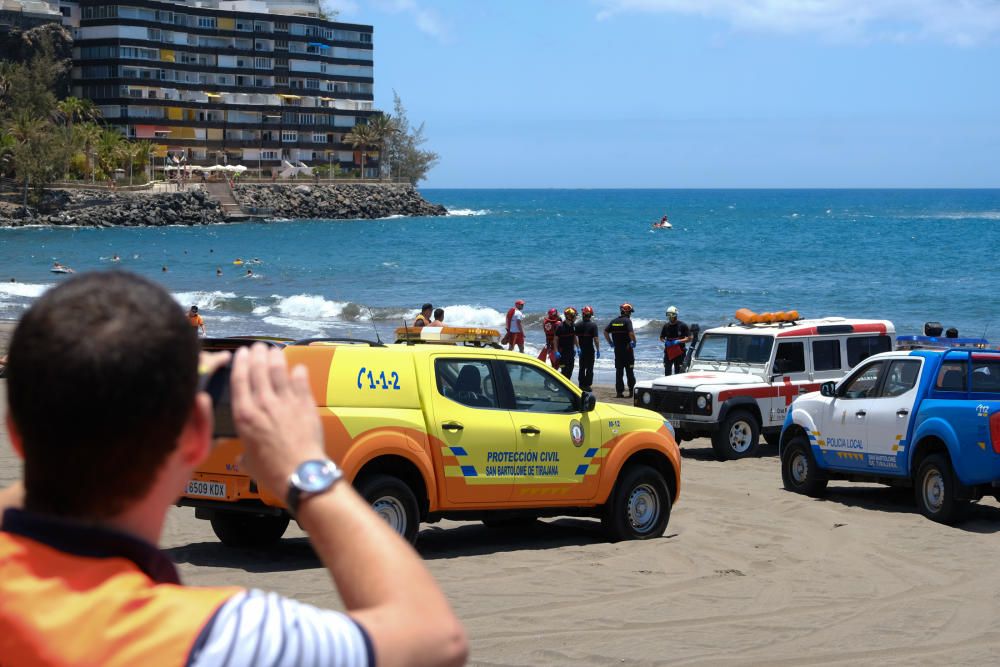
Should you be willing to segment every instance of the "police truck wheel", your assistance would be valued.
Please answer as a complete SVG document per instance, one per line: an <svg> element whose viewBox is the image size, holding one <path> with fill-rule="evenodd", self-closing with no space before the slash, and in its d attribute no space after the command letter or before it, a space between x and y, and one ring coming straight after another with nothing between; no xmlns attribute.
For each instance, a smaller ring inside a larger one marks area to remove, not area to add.
<svg viewBox="0 0 1000 667"><path fill-rule="evenodd" d="M623 471L610 496L602 514L602 525L610 541L615 542L625 540L643 540L662 536L668 523L672 504L670 493L666 481L660 472L651 467L643 465L632 465Z"/></svg>
<svg viewBox="0 0 1000 667"><path fill-rule="evenodd" d="M819 469L816 463L807 440L800 436L794 437L782 453L781 458L782 481L785 489L791 491L813 497L819 496L826 489L828 481Z"/></svg>
<svg viewBox="0 0 1000 667"><path fill-rule="evenodd" d="M939 454L932 454L924 459L920 465L914 482L915 498L919 509L924 516L934 521L945 524L953 524L961 518L968 501L957 499L957 484L951 464L946 456Z"/></svg>
<svg viewBox="0 0 1000 667"><path fill-rule="evenodd" d="M357 484L358 493L371 505L373 510L380 516L398 533L411 543L415 544L419 529L419 515L417 499L408 485L400 479L388 475L376 474L365 478Z"/></svg>
<svg viewBox="0 0 1000 667"><path fill-rule="evenodd" d="M760 431L760 427L755 417L748 410L733 410L723 421L712 437L713 450L719 460L736 459L743 458L753 454L756 450Z"/></svg>
<svg viewBox="0 0 1000 667"><path fill-rule="evenodd" d="M271 546L278 542L283 535L289 523L289 516L263 516L237 512L217 511L210 520L213 531L221 542L228 547L243 548L259 548Z"/></svg>

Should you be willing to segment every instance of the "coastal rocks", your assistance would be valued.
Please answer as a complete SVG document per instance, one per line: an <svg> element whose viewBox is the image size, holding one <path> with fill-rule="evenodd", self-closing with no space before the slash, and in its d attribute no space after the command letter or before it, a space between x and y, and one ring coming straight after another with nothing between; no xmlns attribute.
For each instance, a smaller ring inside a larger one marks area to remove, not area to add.
<svg viewBox="0 0 1000 667"><path fill-rule="evenodd" d="M306 219L373 219L398 215L407 216L439 216L447 214L447 210L442 206L427 202L410 184L327 184L315 185L265 184L237 184L234 189L234 194L245 211L252 214L264 214L275 217Z"/></svg>
<svg viewBox="0 0 1000 667"><path fill-rule="evenodd" d="M47 192L38 207L3 209L0 213L0 226L47 225L70 225L99 227L132 226L195 225L225 222L219 203L209 199L199 190L170 193L118 193L101 190L52 190Z"/></svg>

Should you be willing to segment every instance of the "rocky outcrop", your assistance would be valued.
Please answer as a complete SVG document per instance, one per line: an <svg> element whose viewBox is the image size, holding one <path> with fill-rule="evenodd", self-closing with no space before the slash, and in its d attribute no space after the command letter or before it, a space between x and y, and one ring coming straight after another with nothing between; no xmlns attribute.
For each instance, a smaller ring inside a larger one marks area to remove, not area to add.
<svg viewBox="0 0 1000 667"><path fill-rule="evenodd" d="M45 225L70 225L99 227L136 226L193 225L225 222L224 217L218 203L212 200L201 190L172 193L115 193L97 190L49 190L38 207L6 207L0 214L0 226Z"/></svg>
<svg viewBox="0 0 1000 667"><path fill-rule="evenodd" d="M234 193L244 210L251 214L264 214L275 217L305 219L367 219L382 218L395 215L410 216L439 216L447 214L447 210L442 206L427 202L412 185L404 184L328 184L306 185L276 184L237 184L234 189Z"/></svg>

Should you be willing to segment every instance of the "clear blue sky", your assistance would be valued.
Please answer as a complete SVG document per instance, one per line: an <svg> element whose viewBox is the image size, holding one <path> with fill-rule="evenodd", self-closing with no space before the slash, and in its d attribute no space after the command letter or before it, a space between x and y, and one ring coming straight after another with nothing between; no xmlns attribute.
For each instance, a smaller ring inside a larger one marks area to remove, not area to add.
<svg viewBox="0 0 1000 667"><path fill-rule="evenodd" d="M412 121L426 121L427 146L442 156L423 187L1000 187L1000 4L995 0L504 0L330 0L344 21L374 24L376 106L390 111L393 88L401 95Z"/></svg>

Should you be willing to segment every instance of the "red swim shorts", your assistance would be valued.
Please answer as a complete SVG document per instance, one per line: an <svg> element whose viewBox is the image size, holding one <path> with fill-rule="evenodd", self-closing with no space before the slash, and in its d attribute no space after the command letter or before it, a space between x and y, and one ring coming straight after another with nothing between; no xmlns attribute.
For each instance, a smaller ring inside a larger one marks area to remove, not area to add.
<svg viewBox="0 0 1000 667"><path fill-rule="evenodd" d="M523 346L525 341L524 334L523 332L509 332L508 344L516 346Z"/></svg>

